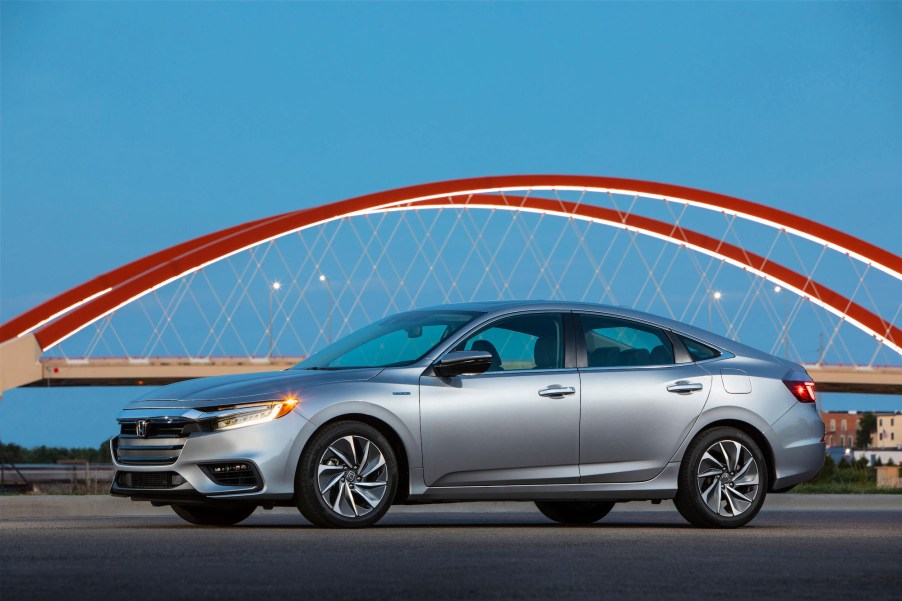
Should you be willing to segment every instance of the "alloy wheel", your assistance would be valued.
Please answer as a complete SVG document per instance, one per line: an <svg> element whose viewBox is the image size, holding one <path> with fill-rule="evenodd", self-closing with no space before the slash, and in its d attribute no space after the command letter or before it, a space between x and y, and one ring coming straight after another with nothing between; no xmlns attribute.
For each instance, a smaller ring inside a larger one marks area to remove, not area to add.
<svg viewBox="0 0 902 601"><path fill-rule="evenodd" d="M326 505L339 515L348 518L358 518L371 513L382 501L388 489L388 470L385 459L378 446L368 439L359 435L347 435L333 441L326 449L319 461L317 469L317 482L320 494Z"/></svg>
<svg viewBox="0 0 902 601"><path fill-rule="evenodd" d="M739 441L728 439L712 443L702 455L697 468L697 489L703 503L715 514L726 517L735 517L741 515L753 505L759 490L759 467L751 451Z"/></svg>

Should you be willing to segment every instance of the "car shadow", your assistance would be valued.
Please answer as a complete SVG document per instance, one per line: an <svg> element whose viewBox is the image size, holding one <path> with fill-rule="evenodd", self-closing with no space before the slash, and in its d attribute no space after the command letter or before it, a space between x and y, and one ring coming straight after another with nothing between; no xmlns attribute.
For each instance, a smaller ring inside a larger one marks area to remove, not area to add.
<svg viewBox="0 0 902 601"><path fill-rule="evenodd" d="M355 532L414 530L453 530L457 529L478 530L495 530L499 529L512 531L539 530L549 531L562 530L582 531L627 530L699 530L687 523L671 522L645 522L639 521L598 523L587 525L572 525L549 523L499 521L447 522L411 521L380 523L361 529L321 528L308 523L290 523L285 521L262 523L251 518L248 522L229 526L200 526L189 524L137 524L125 526L130 529L215 529L280 530L293 529L316 531L329 531L338 533Z"/></svg>

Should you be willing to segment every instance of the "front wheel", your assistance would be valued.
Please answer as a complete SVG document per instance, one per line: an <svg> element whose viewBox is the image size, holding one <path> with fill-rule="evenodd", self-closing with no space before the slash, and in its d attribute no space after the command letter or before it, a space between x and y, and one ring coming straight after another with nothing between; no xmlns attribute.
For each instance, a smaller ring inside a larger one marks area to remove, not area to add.
<svg viewBox="0 0 902 601"><path fill-rule="evenodd" d="M536 501L535 504L542 514L550 519L563 524L587 524L596 522L606 516L614 506L614 502L590 501Z"/></svg>
<svg viewBox="0 0 902 601"><path fill-rule="evenodd" d="M759 447L751 437L739 430L727 427L715 427L705 432L691 443L685 454L679 473L678 490L674 503L683 517L695 526L714 528L735 528L745 525L753 519L760 509L765 497L768 479L768 466Z"/></svg>
<svg viewBox="0 0 902 601"><path fill-rule="evenodd" d="M368 526L379 520L389 509L397 487L398 469L395 453L387 440L378 430L364 423L352 421L342 421L329 425L313 436L301 456L295 484L297 506L306 519L318 526L352 528Z"/></svg>
<svg viewBox="0 0 902 601"><path fill-rule="evenodd" d="M228 526L239 523L251 515L256 508L255 506L237 505L173 505L172 509L177 515L186 521L195 525Z"/></svg>

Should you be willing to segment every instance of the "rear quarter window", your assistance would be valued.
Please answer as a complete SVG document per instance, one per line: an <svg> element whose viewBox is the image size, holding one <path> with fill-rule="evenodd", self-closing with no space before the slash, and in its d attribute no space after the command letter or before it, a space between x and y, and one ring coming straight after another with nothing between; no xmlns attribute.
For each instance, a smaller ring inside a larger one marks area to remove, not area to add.
<svg viewBox="0 0 902 601"><path fill-rule="evenodd" d="M678 336L689 354L692 361L696 362L715 358L721 355L719 351L700 342L682 336Z"/></svg>

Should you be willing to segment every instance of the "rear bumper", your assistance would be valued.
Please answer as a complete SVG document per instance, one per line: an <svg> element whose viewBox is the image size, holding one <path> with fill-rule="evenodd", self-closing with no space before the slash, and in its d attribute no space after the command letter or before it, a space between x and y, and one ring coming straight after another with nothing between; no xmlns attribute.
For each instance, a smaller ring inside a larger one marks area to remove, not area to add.
<svg viewBox="0 0 902 601"><path fill-rule="evenodd" d="M810 480L816 476L823 466L825 455L826 445L823 441L825 430L814 404L798 403L772 425L772 435L768 437L771 443L774 459L775 477L771 489L781 489Z"/></svg>

